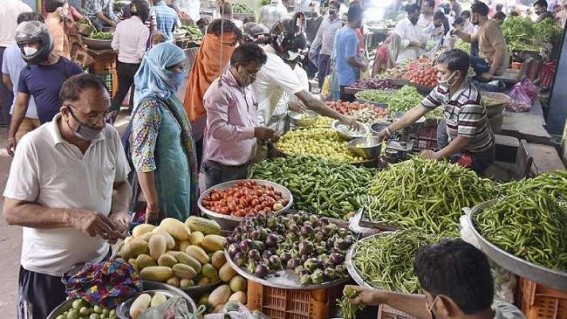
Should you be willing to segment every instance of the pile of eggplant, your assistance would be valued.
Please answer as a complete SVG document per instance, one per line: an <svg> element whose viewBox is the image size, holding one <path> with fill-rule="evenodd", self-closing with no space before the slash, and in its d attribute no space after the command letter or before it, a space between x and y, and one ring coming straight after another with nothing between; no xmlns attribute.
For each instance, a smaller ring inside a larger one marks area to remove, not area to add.
<svg viewBox="0 0 567 319"><path fill-rule="evenodd" d="M260 215L243 221L227 239L226 243L228 252L235 264L259 278L265 278L277 271L287 269L294 271L298 276L301 285L319 284L347 277L348 273L344 264L345 256L349 248L356 240L353 233L332 223L328 219L302 212L292 214L273 216Z"/></svg>

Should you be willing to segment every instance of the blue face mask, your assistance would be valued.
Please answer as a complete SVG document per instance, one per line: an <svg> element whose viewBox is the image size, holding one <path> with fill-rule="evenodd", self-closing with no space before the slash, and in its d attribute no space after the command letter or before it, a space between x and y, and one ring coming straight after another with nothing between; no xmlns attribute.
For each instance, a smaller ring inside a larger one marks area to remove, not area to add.
<svg viewBox="0 0 567 319"><path fill-rule="evenodd" d="M167 70L164 71L170 81L170 85L172 86L174 90L176 90L183 85L184 82L187 75L187 71L184 71L180 73L174 72Z"/></svg>

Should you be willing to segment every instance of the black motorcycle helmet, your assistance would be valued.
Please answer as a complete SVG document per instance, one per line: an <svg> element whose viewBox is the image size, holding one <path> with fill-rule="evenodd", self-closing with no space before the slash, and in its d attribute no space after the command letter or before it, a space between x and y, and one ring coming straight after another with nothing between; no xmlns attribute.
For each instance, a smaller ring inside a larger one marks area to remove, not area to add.
<svg viewBox="0 0 567 319"><path fill-rule="evenodd" d="M54 45L52 36L46 26L42 23L38 21L29 21L20 23L18 26L15 33L15 39L20 49L23 60L30 64L38 64L47 61L49 55L53 49ZM31 55L27 55L24 51L24 46L29 43L39 43L40 47L37 52Z"/></svg>
<svg viewBox="0 0 567 319"><path fill-rule="evenodd" d="M302 12L297 12L292 19L282 19L273 26L271 32L271 44L277 55L283 59L289 61L297 58L289 55L290 52L295 52L300 53L307 49L307 42L304 31L304 24L305 18Z"/></svg>

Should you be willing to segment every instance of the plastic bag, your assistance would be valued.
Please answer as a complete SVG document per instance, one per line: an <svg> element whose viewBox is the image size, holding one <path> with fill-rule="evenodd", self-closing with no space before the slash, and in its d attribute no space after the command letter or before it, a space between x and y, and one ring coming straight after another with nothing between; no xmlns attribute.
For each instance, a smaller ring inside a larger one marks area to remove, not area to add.
<svg viewBox="0 0 567 319"><path fill-rule="evenodd" d="M139 319L195 319L199 318L200 314L205 311L205 307L201 307L197 309L197 313L190 313L186 300L180 297L176 296L171 298L165 303L155 307L151 307L143 311L140 315Z"/></svg>
<svg viewBox="0 0 567 319"><path fill-rule="evenodd" d="M516 112L526 112L530 110L532 106L532 99L528 95L526 91L522 86L520 82L513 86L512 90L508 94L512 101L506 107Z"/></svg>
<svg viewBox="0 0 567 319"><path fill-rule="evenodd" d="M489 261L494 282L495 294L496 299L502 300L510 303L514 303L514 292L517 284L515 275L493 262L489 258ZM463 208L465 215L460 217L460 227L461 225L460 234L462 239L479 249L480 249L480 245L473 233L472 227L468 220L468 214L470 214L471 208Z"/></svg>
<svg viewBox="0 0 567 319"><path fill-rule="evenodd" d="M516 84L517 85L521 86L521 87L529 98L530 98L531 102L534 103L533 102L537 96L538 92L538 89L532 82L529 78L524 78L521 82Z"/></svg>
<svg viewBox="0 0 567 319"><path fill-rule="evenodd" d="M245 306L238 302L234 301L230 301L223 307L223 311L219 313L216 313L205 315L204 319L267 319L270 318L258 311L254 311L252 312L245 307Z"/></svg>
<svg viewBox="0 0 567 319"><path fill-rule="evenodd" d="M331 86L332 76L330 75L326 75L321 89L321 96L328 96L330 91Z"/></svg>
<svg viewBox="0 0 567 319"><path fill-rule="evenodd" d="M138 275L133 266L121 259L115 259L117 260L98 263L87 263L79 272L68 279L63 281L68 296L73 299L78 298L84 299L90 303L113 309L120 303L142 291L142 283Z"/></svg>

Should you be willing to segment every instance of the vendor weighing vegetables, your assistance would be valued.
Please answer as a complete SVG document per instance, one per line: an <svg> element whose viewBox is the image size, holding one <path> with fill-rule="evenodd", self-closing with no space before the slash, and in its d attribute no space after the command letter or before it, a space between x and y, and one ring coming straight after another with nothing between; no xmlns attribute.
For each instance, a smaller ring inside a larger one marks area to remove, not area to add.
<svg viewBox="0 0 567 319"><path fill-rule="evenodd" d="M437 59L437 79L439 83L421 103L410 110L398 121L390 125L378 134L383 138L391 135L397 131L411 125L424 115L438 107L442 107L444 119L438 124L437 137L438 151L426 150L422 152L423 157L441 160L446 159L472 169L479 174L494 162L495 148L494 135L490 127L485 106L481 105L481 96L477 89L466 77L470 63L468 55L461 50L455 49L446 52Z"/></svg>
<svg viewBox="0 0 567 319"><path fill-rule="evenodd" d="M520 319L525 317L515 306L499 300L494 300L494 283L487 257L479 250L473 246L461 240L446 240L431 246L425 246L417 252L414 262L414 268L423 291L422 295L392 292L354 286L345 286L345 295L351 296L350 302L357 305L375 305L386 304L417 318L430 319L452 318L456 319L465 318L488 319Z"/></svg>

